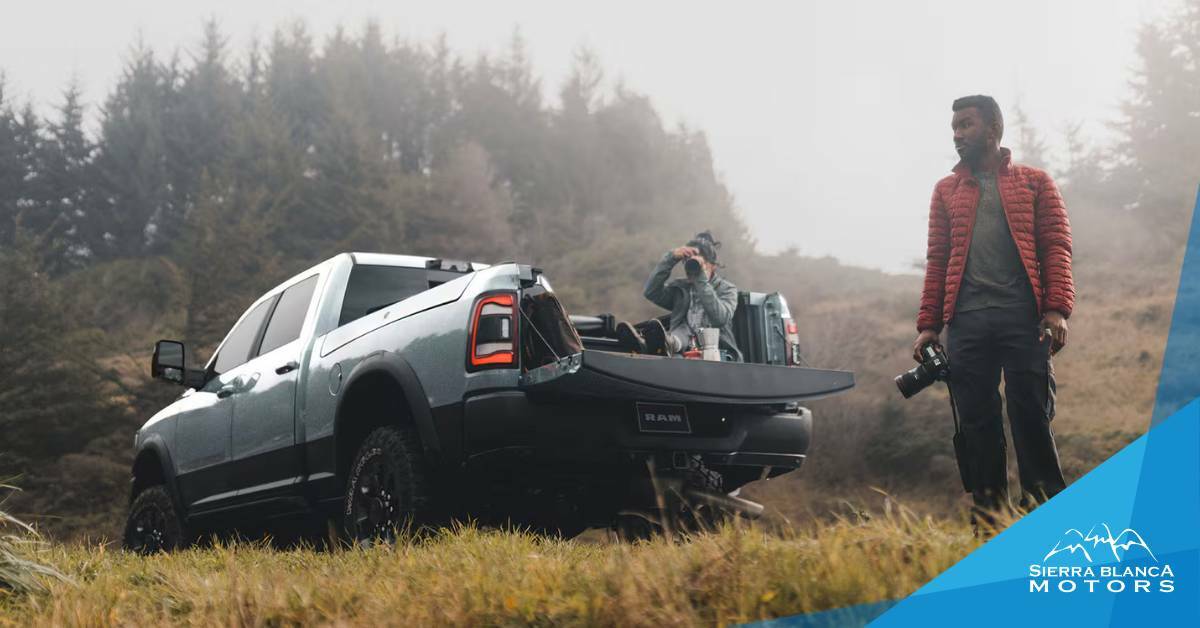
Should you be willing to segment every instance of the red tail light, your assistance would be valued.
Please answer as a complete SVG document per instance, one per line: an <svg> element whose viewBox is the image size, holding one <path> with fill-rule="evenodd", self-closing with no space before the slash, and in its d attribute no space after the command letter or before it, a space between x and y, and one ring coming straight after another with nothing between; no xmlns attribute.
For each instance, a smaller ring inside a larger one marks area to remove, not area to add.
<svg viewBox="0 0 1200 628"><path fill-rule="evenodd" d="M474 306L470 329L470 337L468 347L468 365L471 370L515 366L517 362L516 354L517 340L517 322L516 299L512 293L498 293L479 297Z"/></svg>
<svg viewBox="0 0 1200 628"><path fill-rule="evenodd" d="M786 346L785 351L786 355L785 364L790 365L797 365L801 364L801 359L799 346L798 327L794 320L790 318L783 318L786 334Z"/></svg>

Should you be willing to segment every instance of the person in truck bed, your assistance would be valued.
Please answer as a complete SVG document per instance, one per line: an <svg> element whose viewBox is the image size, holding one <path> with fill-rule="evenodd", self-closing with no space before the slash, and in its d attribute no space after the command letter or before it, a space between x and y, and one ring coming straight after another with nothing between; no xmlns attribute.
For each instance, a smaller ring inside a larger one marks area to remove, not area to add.
<svg viewBox="0 0 1200 628"><path fill-rule="evenodd" d="M670 311L669 327L665 327L657 318L634 325L623 321L616 325L617 337L627 349L637 352L666 356L673 356L699 347L699 329L707 327L720 329L720 346L737 349L733 333L733 318L737 307L738 289L731 281L717 274L717 253L720 245L709 231L703 231L685 244L664 254L655 267L644 288L644 296L652 302ZM683 260L696 260L697 264L684 264L691 267L684 278L669 279L674 266Z"/></svg>

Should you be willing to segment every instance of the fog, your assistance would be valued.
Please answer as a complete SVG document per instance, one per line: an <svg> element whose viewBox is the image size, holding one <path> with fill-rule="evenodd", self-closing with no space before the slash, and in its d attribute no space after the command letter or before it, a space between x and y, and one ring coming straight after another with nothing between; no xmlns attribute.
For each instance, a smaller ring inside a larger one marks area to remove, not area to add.
<svg viewBox="0 0 1200 628"><path fill-rule="evenodd" d="M905 273L923 256L927 205L933 183L956 163L949 132L950 103L956 96L983 92L997 97L1010 119L1017 102L1050 143L1053 158L1062 159L1059 134L1069 124L1080 123L1091 142L1113 139L1106 122L1116 119L1131 76L1138 24L1172 9L1170 0L1103 4L1081 0L989 2L818 3L744 7L614 1L597 5L557 2L462 2L418 3L356 1L279 3L219 0L200 2L156 1L9 5L0 26L0 62L12 96L29 99L48 113L72 76L81 83L93 116L119 75L131 41L138 38L163 54L196 47L203 19L216 18L230 38L231 50L240 53L253 38L266 39L276 25L301 18L319 38L341 25L355 32L370 17L401 38L428 40L444 32L453 50L466 54L502 50L518 28L552 99L579 47L594 50L607 72L607 82L648 94L670 124L684 124L707 133L716 163L761 248L767 252L793 246L805 255L831 255L852 264Z"/></svg>

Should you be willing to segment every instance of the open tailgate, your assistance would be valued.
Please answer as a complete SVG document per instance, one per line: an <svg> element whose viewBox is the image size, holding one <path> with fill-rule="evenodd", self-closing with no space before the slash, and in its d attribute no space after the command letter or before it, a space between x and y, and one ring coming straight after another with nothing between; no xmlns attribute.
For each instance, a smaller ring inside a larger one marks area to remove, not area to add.
<svg viewBox="0 0 1200 628"><path fill-rule="evenodd" d="M521 385L527 392L578 397L674 402L697 402L731 404L763 404L784 403L826 396L847 390L854 386L854 373L847 371L742 363L668 358L585 350L522 374Z"/></svg>

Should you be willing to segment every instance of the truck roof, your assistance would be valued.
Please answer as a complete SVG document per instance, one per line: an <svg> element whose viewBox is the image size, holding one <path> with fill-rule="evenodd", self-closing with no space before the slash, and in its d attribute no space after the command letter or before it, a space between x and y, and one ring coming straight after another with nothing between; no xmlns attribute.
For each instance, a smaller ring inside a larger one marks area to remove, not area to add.
<svg viewBox="0 0 1200 628"><path fill-rule="evenodd" d="M349 254L355 264L396 266L418 268L442 268L442 264L448 264L452 261L442 258L438 258L408 255L367 252L351 252ZM462 265L469 263L472 270L483 270L491 265L483 263L453 260L454 263Z"/></svg>
<svg viewBox="0 0 1200 628"><path fill-rule="evenodd" d="M347 252L338 254L293 275L262 294L251 306L255 305L260 301L322 270L324 266L331 264L340 257L349 256L353 264L373 265L418 268L433 268L441 270L460 270L467 273L466 266L467 262L420 256L371 252ZM479 262L470 262L470 271L484 270L492 265ZM452 264L458 268L446 267Z"/></svg>

